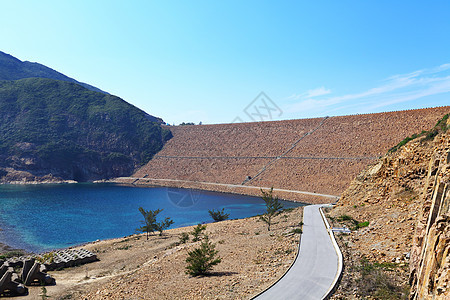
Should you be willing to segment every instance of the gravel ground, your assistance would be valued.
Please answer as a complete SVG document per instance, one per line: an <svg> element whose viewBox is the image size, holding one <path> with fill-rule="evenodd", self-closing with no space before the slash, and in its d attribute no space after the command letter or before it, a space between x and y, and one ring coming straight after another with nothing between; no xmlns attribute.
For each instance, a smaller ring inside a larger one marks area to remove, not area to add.
<svg viewBox="0 0 450 300"><path fill-rule="evenodd" d="M185 274L187 252L197 247L199 243L190 241L184 244L176 245L182 232L191 232L193 227L178 228L166 231L163 236L153 235L147 241L145 235L135 235L118 239L95 242L82 247L96 253L100 261L83 266L50 272L56 279L57 285L47 287L47 295L55 299L248 299L267 288L285 273L294 260L298 249L299 234L291 232L296 228L302 228L299 224L302 220L302 208L294 208L275 217L275 223L269 232L267 226L257 217L208 224L206 232L218 251L223 261L215 267L209 276L193 277ZM41 287L31 287L29 296L24 298L35 299L42 293Z"/></svg>

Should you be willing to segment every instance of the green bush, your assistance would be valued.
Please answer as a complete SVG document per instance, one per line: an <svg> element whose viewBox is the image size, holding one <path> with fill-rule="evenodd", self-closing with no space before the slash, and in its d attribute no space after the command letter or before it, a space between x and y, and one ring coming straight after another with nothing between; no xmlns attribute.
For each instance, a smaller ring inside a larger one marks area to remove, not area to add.
<svg viewBox="0 0 450 300"><path fill-rule="evenodd" d="M218 252L215 248L215 244L212 244L206 236L202 243L201 243L200 247L188 252L188 256L186 259L187 264L186 269L186 273L193 276L206 275L213 267L221 262L221 258L217 256Z"/></svg>
<svg viewBox="0 0 450 300"><path fill-rule="evenodd" d="M203 233L203 231L205 231L207 226L205 225L198 224L196 227L194 227L192 232L191 233L193 236L193 242L196 242L200 240Z"/></svg>
<svg viewBox="0 0 450 300"><path fill-rule="evenodd" d="M25 252L18 250L16 251L11 251L4 253L0 254L0 259L6 259L14 257L19 257L25 255Z"/></svg>
<svg viewBox="0 0 450 300"><path fill-rule="evenodd" d="M360 259L360 265L358 269L360 276L360 278L356 281L358 285L358 291L359 295L365 298L382 299L407 299L409 291L408 286L398 286L392 278L386 272L386 267L382 264L372 263L365 258Z"/></svg>
<svg viewBox="0 0 450 300"><path fill-rule="evenodd" d="M221 211L219 210L215 211L214 209L212 210L208 210L208 211L210 215L213 219L215 222L219 222L225 220L229 218L229 214L227 214L224 212L224 208L223 207Z"/></svg>
<svg viewBox="0 0 450 300"><path fill-rule="evenodd" d="M366 227L369 225L369 221L365 221L367 222L361 222L356 225L357 228L361 228Z"/></svg>
<svg viewBox="0 0 450 300"><path fill-rule="evenodd" d="M166 217L164 221L155 223L155 227L156 231L159 231L159 235L162 236L164 230L168 229L170 226L170 225L174 224L174 222L171 218L167 217Z"/></svg>
<svg viewBox="0 0 450 300"><path fill-rule="evenodd" d="M189 240L189 234L185 232L181 233L181 235L179 239L179 244L183 244L188 242Z"/></svg>
<svg viewBox="0 0 450 300"><path fill-rule="evenodd" d="M342 215L338 217L337 220L342 222L343 221L354 221L354 219L350 216L346 215Z"/></svg>

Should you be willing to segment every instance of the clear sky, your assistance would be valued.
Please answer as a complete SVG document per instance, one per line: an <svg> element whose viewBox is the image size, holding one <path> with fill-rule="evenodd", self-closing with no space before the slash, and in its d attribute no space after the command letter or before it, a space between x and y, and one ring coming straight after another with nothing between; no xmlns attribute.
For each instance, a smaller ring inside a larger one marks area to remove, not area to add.
<svg viewBox="0 0 450 300"><path fill-rule="evenodd" d="M161 117L169 124L184 122L227 123L235 120L286 119L340 115L450 105L450 1L374 1L194 1L98 1L48 1L0 0L0 50L21 59L41 63L80 81L85 82L118 96L153 115ZM262 92L271 99L254 99Z"/></svg>

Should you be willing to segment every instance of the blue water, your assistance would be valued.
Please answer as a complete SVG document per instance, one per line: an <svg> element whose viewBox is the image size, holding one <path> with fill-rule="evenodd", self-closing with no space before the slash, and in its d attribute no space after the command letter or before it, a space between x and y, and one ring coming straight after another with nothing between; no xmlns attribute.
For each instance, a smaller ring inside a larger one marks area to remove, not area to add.
<svg viewBox="0 0 450 300"><path fill-rule="evenodd" d="M147 210L164 209L158 216L158 220L162 220L166 217L172 218L175 222L171 228L198 224L213 221L209 215L208 210L224 208L226 213L230 214L231 219L248 217L264 213L265 207L262 198L221 193L184 189L157 187L150 188L123 186L108 184L69 184L67 185L4 185L0 187L0 242L19 248L34 252L40 252L67 247L100 239L114 238L129 235L135 233L135 229L141 226L140 221L144 219L137 208L142 207ZM292 202L282 201L284 208L301 206L301 204Z"/></svg>

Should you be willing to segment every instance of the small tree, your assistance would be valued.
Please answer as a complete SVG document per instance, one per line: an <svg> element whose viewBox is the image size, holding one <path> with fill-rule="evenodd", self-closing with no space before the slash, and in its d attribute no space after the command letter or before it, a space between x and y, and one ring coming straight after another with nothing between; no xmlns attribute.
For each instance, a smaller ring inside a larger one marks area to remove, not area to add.
<svg viewBox="0 0 450 300"><path fill-rule="evenodd" d="M215 209L211 210L208 210L208 211L210 215L216 223L217 222L222 221L227 219L229 218L229 214L224 213L224 209L223 207L221 211L219 210L215 211Z"/></svg>
<svg viewBox="0 0 450 300"><path fill-rule="evenodd" d="M159 222L155 224L155 228L160 234L158 235L162 236L163 230L164 230L170 227L174 222L171 218L167 217L163 222Z"/></svg>
<svg viewBox="0 0 450 300"><path fill-rule="evenodd" d="M164 209L158 209L153 211L151 210L146 211L146 210L141 207L139 207L139 211L140 211L144 218L144 221L141 221L144 225L137 229L135 230L142 232L146 232L147 234L147 241L149 238L149 233L153 233L155 230L159 230L157 226L158 226L156 219L157 215ZM162 235L162 230L161 233Z"/></svg>
<svg viewBox="0 0 450 300"><path fill-rule="evenodd" d="M215 248L215 244L210 242L208 236L205 236L205 238L201 244L200 247L188 252L188 256L185 261L189 264L186 267L186 274L194 276L202 275L206 275L213 267L221 262L221 258L217 256L218 252Z"/></svg>
<svg viewBox="0 0 450 300"><path fill-rule="evenodd" d="M193 236L193 240L191 241L195 242L199 241L201 239L201 235L204 230L206 230L206 227L208 226L204 225L198 224L193 230L191 233Z"/></svg>
<svg viewBox="0 0 450 300"><path fill-rule="evenodd" d="M182 232L179 240L179 244L183 244L189 241L189 234L185 232L183 232L183 234Z"/></svg>
<svg viewBox="0 0 450 300"><path fill-rule="evenodd" d="M266 207L266 212L264 215L260 216L260 219L267 223L268 227L268 231L270 231L270 227L272 223L272 218L279 214L283 206L282 205L279 201L278 197L274 197L273 194L273 187L272 187L269 192L266 192L261 189L262 195L262 199L264 200Z"/></svg>

